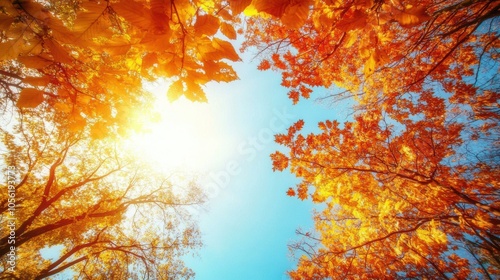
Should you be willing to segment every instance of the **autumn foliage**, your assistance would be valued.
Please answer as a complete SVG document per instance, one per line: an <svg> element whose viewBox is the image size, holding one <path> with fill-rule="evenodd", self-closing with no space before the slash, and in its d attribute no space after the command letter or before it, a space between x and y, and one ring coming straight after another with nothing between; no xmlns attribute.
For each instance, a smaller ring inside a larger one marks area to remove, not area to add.
<svg viewBox="0 0 500 280"><path fill-rule="evenodd" d="M160 176L144 177L136 163L113 144L132 129L140 129L139 113L153 117L150 94L142 88L144 82L168 78L171 86L164 92L172 102L182 96L194 101L207 101L202 86L211 81L229 82L239 78L229 63L241 60L231 41L243 34L242 50L258 51L260 70L278 70L294 104L313 96L315 86L329 89L329 95L319 97L322 101L343 106L344 99L355 103L346 121L324 120L315 133L302 133L306 124L300 119L284 133L276 135L276 142L285 148L271 155L274 170L288 170L301 180L286 193L322 205L314 216L315 229L298 234L303 238L289 247L300 255L297 268L288 274L293 279L447 279L490 278L500 276L499 117L499 29L500 1L373 0L244 0L210 1L203 0L13 1L0 0L0 104L5 115L11 114L17 120L2 130L8 151L3 162L18 167L19 225L16 230L20 257L27 261L20 265L17 274L6 272L7 232L2 228L0 251L4 277L41 279L70 269L85 278L123 279L143 276L161 280L193 277L179 257L199 245L197 228L179 207L203 201L197 187L181 196L171 182ZM49 260L42 257L40 250L58 245L62 250L58 259ZM6 194L1 193L1 214L7 215Z"/></svg>
<svg viewBox="0 0 500 280"><path fill-rule="evenodd" d="M238 61L239 57L232 45L226 40L236 38L235 20L224 3L211 3L204 1L56 1L6 1L1 1L0 25L2 32L0 51L2 100L12 100L21 108L35 108L45 101L50 105L51 109L67 115L73 131L82 130L88 121L87 117L99 117L99 123L89 123L93 128L94 137L99 138L110 134L109 127L126 123L129 113L141 107L143 91L142 86L144 80L153 81L160 78L170 78L172 83L166 93L171 101L183 96L194 101L207 101L202 86L209 81L228 82L237 79L237 75L226 61ZM124 127L118 133L125 134Z"/></svg>
<svg viewBox="0 0 500 280"><path fill-rule="evenodd" d="M2 145L9 151L2 155L2 168L15 167L16 212L15 241L18 262L15 271L8 270L9 228L2 227L0 239L1 279L40 279L63 273L91 279L133 279L137 278L164 279L190 279L194 273L184 265L180 257L201 245L197 227L186 210L186 206L203 203L203 193L193 184L179 186L166 178L167 174L156 174L123 151L118 143L132 130L140 129L142 123L154 117L151 94L142 88L144 82L162 78L170 80L172 86L164 91L171 101L183 96L194 101L206 101L202 86L209 81L226 82L234 80L237 76L227 61L236 61L240 58L228 40L236 38L236 22L226 4L200 1L0 1L0 102L2 113ZM2 220L9 216L7 191L0 195ZM59 256L50 259L41 252L48 249Z"/></svg>
<svg viewBox="0 0 500 280"><path fill-rule="evenodd" d="M343 123L329 120L319 123L320 133L300 134L305 122L299 121L289 128L288 133L276 135L276 142L286 147L288 151L271 154L275 170L288 169L302 180L297 186L288 190L286 194L323 204L325 209L315 214L315 228L313 232L299 232L304 239L290 246L301 256L296 270L288 273L293 279L356 278L448 279L493 278L500 273L500 227L500 218L498 138L499 134L498 85L498 22L500 3L493 1L277 1L272 4L253 0L248 11L256 16L249 19L244 48L256 47L262 59L259 70L273 69L282 73L282 85L289 88L289 97L295 103L311 95L313 87L331 88L331 94L320 99L339 104L347 98L356 100L353 118Z"/></svg>

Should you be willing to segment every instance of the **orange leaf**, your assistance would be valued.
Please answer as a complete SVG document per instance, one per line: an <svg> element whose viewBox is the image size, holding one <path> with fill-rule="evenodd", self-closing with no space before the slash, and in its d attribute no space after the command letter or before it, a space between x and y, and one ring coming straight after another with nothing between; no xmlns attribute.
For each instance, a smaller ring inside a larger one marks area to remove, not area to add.
<svg viewBox="0 0 500 280"><path fill-rule="evenodd" d="M402 11L398 10L394 8L393 11L394 19L399 22L401 26L408 27L416 26L417 25L423 22L428 21L431 17L427 14L426 10L427 9L423 6L419 7L411 7Z"/></svg>
<svg viewBox="0 0 500 280"><path fill-rule="evenodd" d="M272 1L266 0L257 0L252 3L259 12L264 12L276 17L280 18L284 14L286 9L290 3L290 0L276 0Z"/></svg>
<svg viewBox="0 0 500 280"><path fill-rule="evenodd" d="M339 20L336 25L336 29L337 28L341 31L346 32L351 30L360 29L366 26L367 18L367 14L364 12L360 10L355 10L354 12L346 13L346 15Z"/></svg>
<svg viewBox="0 0 500 280"><path fill-rule="evenodd" d="M287 6L284 13L281 18L282 23L286 25L287 27L292 28L300 28L306 21L309 15L309 9L310 1L302 1L302 2Z"/></svg>
<svg viewBox="0 0 500 280"><path fill-rule="evenodd" d="M194 24L195 33L200 35L203 34L210 36L214 35L218 30L219 28L219 19L211 15L202 15L197 18L195 25Z"/></svg>
<svg viewBox="0 0 500 280"><path fill-rule="evenodd" d="M237 38L237 34L233 26L227 23L223 22L221 24L221 32L228 38L232 40L236 39Z"/></svg>
<svg viewBox="0 0 500 280"><path fill-rule="evenodd" d="M44 100L44 96L45 92L41 90L39 90L32 88L24 88L20 93L20 94L19 98L17 102L17 106L20 108L34 108L41 104Z"/></svg>
<svg viewBox="0 0 500 280"><path fill-rule="evenodd" d="M240 59L238 54L236 52L232 44L226 41L216 38L214 38L212 42L212 46L216 49L223 52L223 57L233 61L237 61Z"/></svg>

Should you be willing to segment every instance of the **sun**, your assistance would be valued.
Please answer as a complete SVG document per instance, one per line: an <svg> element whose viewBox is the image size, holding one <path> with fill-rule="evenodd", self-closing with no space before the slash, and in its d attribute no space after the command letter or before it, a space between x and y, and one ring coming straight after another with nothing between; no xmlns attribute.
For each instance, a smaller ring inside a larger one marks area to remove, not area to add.
<svg viewBox="0 0 500 280"><path fill-rule="evenodd" d="M134 154L154 167L162 171L183 170L183 171L202 172L206 170L217 156L217 148L221 140L217 131L217 122L214 116L213 107L206 103L202 103L192 102L182 98L172 103L171 104L164 95L158 94L155 104L155 109L159 111L161 116L159 121L146 123L147 132L143 132L132 135L128 141L130 148Z"/></svg>

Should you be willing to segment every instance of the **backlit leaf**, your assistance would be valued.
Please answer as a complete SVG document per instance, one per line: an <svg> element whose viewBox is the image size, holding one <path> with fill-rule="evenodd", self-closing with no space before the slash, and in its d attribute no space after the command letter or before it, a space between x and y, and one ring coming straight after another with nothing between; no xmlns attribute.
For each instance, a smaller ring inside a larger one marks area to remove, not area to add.
<svg viewBox="0 0 500 280"><path fill-rule="evenodd" d="M34 108L41 104L44 100L44 96L45 92L44 91L32 88L26 88L22 90L21 90L19 98L17 102L17 107L22 108Z"/></svg>
<svg viewBox="0 0 500 280"><path fill-rule="evenodd" d="M204 34L208 36L212 36L213 35L218 31L219 27L219 19L211 15L200 15L202 16L198 16L195 25L194 24L195 32L198 34Z"/></svg>

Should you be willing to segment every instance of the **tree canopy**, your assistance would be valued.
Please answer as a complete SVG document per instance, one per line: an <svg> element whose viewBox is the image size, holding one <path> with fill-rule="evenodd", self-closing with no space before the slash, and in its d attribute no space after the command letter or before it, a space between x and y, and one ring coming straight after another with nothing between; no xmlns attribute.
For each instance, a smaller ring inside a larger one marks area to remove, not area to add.
<svg viewBox="0 0 500 280"><path fill-rule="evenodd" d="M293 279L310 279L362 277L373 278L457 278L493 277L499 273L499 242L500 207L498 174L499 170L498 51L499 2L486 1L280 1L273 5L258 1L251 1L256 17L249 19L244 48L257 47L263 59L259 67L263 70L272 69L282 72L282 85L289 88L289 97L295 103L310 96L313 86L332 88L331 94L321 98L334 103L350 97L356 101L353 120L342 123L328 120L318 124L320 132L304 135L300 132L305 122L299 121L289 128L288 133L276 135L276 142L288 148L286 153L278 151L271 155L275 170L288 169L302 180L297 186L288 190L289 195L325 204L325 209L315 214L315 233L301 232L303 240L290 246L302 254L297 269L289 274Z"/></svg>
<svg viewBox="0 0 500 280"><path fill-rule="evenodd" d="M9 228L2 228L0 248L4 277L42 279L70 269L82 278L123 278L146 277L158 279L187 278L194 276L179 257L199 244L197 228L181 206L204 201L202 193L193 183L186 186L190 191L177 193L179 187L162 175L146 176L144 168L118 149L115 140L142 126L139 118L154 118L151 103L154 97L142 88L144 82L168 78L171 86L164 92L172 102L182 96L193 101L207 101L202 87L210 81L229 82L239 78L230 63L241 60L235 47L238 34L243 35L242 50L257 50L260 70L277 70L293 104L312 96L315 87L329 88L329 94L318 99L336 105L347 99L354 101L352 117L342 123L331 119L319 123L317 133L303 134L304 121L300 120L274 139L285 148L272 154L273 170L288 170L301 181L286 193L325 206L314 215L315 229L298 234L303 238L289 247L300 255L296 269L288 273L292 279L357 278L441 279L490 278L500 275L499 118L499 2L475 0L390 0L240 0L214 1L202 0L12 1L0 0L0 104L5 115L11 114L17 120L3 128L3 144L10 151L3 156L5 164L17 167L16 199L19 210L15 236L20 256L25 260L15 273L7 271ZM59 259L47 260L41 254L42 248L61 247ZM7 192L0 194L3 219L9 212Z"/></svg>
<svg viewBox="0 0 500 280"><path fill-rule="evenodd" d="M92 124L94 137L104 137L113 125L127 123L129 113L141 106L143 96L142 81L163 78L172 78L172 84L167 92L169 99L174 100L183 95L194 101L206 101L202 86L209 81L228 82L237 79L236 73L226 61L238 61L239 57L229 40L237 38L234 24L238 22L229 12L226 3L194 0L172 1L50 1L46 2L32 1L6 1L2 2L0 22L2 33L0 49L2 100L12 100L21 108L33 108L44 102L48 102L54 111L70 114L74 132L83 129L87 121L86 117L99 116L99 122Z"/></svg>

